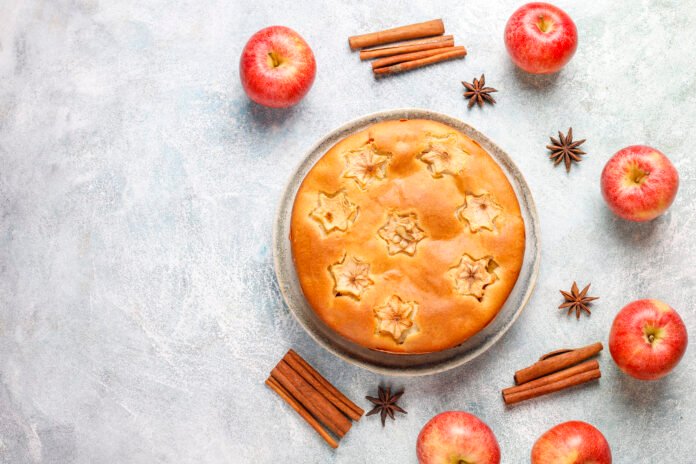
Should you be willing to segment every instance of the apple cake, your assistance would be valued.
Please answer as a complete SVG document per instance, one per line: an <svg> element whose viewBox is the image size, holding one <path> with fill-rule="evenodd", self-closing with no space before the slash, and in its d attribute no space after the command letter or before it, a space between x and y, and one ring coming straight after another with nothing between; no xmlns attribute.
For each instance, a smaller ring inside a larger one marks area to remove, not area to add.
<svg viewBox="0 0 696 464"><path fill-rule="evenodd" d="M525 246L525 228L517 197L505 174L489 154L473 140L452 127L431 120L395 120L377 123L338 142L309 171L298 190L292 212L290 236L293 259L298 278L307 301L319 317L338 334L367 348L395 353L426 353L454 347L480 331L495 318L514 286L521 268Z"/></svg>

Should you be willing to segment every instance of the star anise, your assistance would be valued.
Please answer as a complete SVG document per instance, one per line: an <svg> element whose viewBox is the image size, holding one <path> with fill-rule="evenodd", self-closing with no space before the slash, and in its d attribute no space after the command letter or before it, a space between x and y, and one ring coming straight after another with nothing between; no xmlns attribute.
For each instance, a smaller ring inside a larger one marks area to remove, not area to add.
<svg viewBox="0 0 696 464"><path fill-rule="evenodd" d="M570 127L565 137L560 131L558 132L559 138L557 139L550 137L551 145L547 145L546 148L552 152L549 156L554 161L554 165L558 165L562 161L564 161L567 173L570 171L571 163L581 161L580 156L587 153L577 148L587 140L585 139L573 142L572 129Z"/></svg>
<svg viewBox="0 0 696 464"><path fill-rule="evenodd" d="M588 307L591 301L598 299L598 297L589 297L587 294L591 284L589 284L580 291L575 281L570 292L560 291L566 301L558 307L561 309L568 309L568 315L570 315L574 309L579 320L580 315L583 310L590 314L592 313Z"/></svg>
<svg viewBox="0 0 696 464"><path fill-rule="evenodd" d="M407 414L407 412L396 404L399 399L403 395L404 391L399 392L392 395L389 386L385 389L380 386L378 389L378 398L370 396L365 397L376 406L365 415L368 416L375 414L379 412L383 428L385 425L387 415L393 420L395 420L395 411Z"/></svg>
<svg viewBox="0 0 696 464"><path fill-rule="evenodd" d="M490 94L498 91L491 87L485 87L485 76L483 73L479 79L474 78L472 84L462 81L463 86L468 90L464 94L465 97L469 99L468 108L471 108L474 104L478 104L480 108L483 107L484 103L487 102L493 105L497 102Z"/></svg>

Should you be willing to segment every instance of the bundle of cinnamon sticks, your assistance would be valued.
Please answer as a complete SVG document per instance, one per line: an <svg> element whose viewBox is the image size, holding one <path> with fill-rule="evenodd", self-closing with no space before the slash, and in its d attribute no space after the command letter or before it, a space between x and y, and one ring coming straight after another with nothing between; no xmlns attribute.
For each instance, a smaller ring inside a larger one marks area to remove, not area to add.
<svg viewBox="0 0 696 464"><path fill-rule="evenodd" d="M271 372L270 376L265 383L290 405L332 448L338 448L338 442L348 431L352 425L351 421L358 421L365 412L356 405L331 384L308 363L291 348Z"/></svg>
<svg viewBox="0 0 696 464"><path fill-rule="evenodd" d="M596 355L603 349L603 345L599 342L582 348L557 350L541 357L538 362L527 368L517 371L514 376L516 386L504 389L502 393L504 402L509 405L557 391L598 379L602 376L597 360L585 361Z"/></svg>
<svg viewBox="0 0 696 464"><path fill-rule="evenodd" d="M376 76L388 75L418 68L443 61L466 56L467 52L464 46L454 46L454 39L452 35L445 35L444 22L440 19L429 21L376 32L350 37L349 44L352 50L362 49L360 53L360 60L377 59L371 63L373 71Z"/></svg>

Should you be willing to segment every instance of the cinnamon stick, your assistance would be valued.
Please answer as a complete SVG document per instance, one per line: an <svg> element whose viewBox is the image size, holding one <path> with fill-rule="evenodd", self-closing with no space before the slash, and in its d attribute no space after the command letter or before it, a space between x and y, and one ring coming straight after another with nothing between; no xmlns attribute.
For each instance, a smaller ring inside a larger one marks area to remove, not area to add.
<svg viewBox="0 0 696 464"><path fill-rule="evenodd" d="M407 71L451 59L463 57L466 55L466 50L455 50L420 59L418 59L380 68L374 69L373 71L377 76L386 75Z"/></svg>
<svg viewBox="0 0 696 464"><path fill-rule="evenodd" d="M273 378L269 377L265 383L279 395L284 400L332 447L335 449L339 446L337 442L321 425L299 402L292 397L288 391Z"/></svg>
<svg viewBox="0 0 696 464"><path fill-rule="evenodd" d="M422 43L412 43L399 46L380 48L360 51L360 59L365 60L401 54L447 47L454 47L454 40L453 36L444 36L444 40L434 41L430 41Z"/></svg>
<svg viewBox="0 0 696 464"><path fill-rule="evenodd" d="M599 364L597 360L592 360L580 364L560 371L517 386L512 387L502 390L503 395L513 394L547 385L581 373L599 369Z"/></svg>
<svg viewBox="0 0 696 464"><path fill-rule="evenodd" d="M544 385L515 393L503 394L504 402L509 405L550 393L558 391L594 380L601 378L601 373L599 369L596 369L584 372Z"/></svg>
<svg viewBox="0 0 696 464"><path fill-rule="evenodd" d="M397 42L384 45L380 45L373 47L365 48L361 51L369 51L386 49L391 48L402 47L412 45L417 45L429 43L433 43L445 41L450 39L454 39L452 35L442 35L438 36L423 38Z"/></svg>
<svg viewBox="0 0 696 464"><path fill-rule="evenodd" d="M394 64L428 57L451 51L460 50L466 51L465 47L461 46L456 47L449 47L439 48L417 52L400 54L375 60L372 63L373 70L382 67Z"/></svg>
<svg viewBox="0 0 696 464"><path fill-rule="evenodd" d="M286 355L291 357L304 367L310 374L328 390L339 400L357 414L359 419L364 414L364 410L362 409L354 403L329 382L305 360L293 350L291 348Z"/></svg>
<svg viewBox="0 0 696 464"><path fill-rule="evenodd" d="M408 25L371 33L364 34L350 37L349 42L350 48L354 50L366 47L404 40L440 35L444 34L444 25L441 19L434 20Z"/></svg>
<svg viewBox="0 0 696 464"><path fill-rule="evenodd" d="M271 375L281 385L305 407L311 414L325 425L328 429L339 437L343 437L351 427L352 423L311 385L307 382L285 362L281 360L276 367L272 370Z"/></svg>
<svg viewBox="0 0 696 464"><path fill-rule="evenodd" d="M361 418L362 414L355 410L345 403L311 373L300 360L301 358L296 353L289 351L283 359L293 369L335 406L351 419L357 421Z"/></svg>
<svg viewBox="0 0 696 464"><path fill-rule="evenodd" d="M551 356L545 356L539 361L531 366L521 370L517 371L514 375L515 384L519 385L530 381L551 373L567 368L587 359L599 353L603 348L602 343L598 342L591 345L566 352L562 351L555 355Z"/></svg>

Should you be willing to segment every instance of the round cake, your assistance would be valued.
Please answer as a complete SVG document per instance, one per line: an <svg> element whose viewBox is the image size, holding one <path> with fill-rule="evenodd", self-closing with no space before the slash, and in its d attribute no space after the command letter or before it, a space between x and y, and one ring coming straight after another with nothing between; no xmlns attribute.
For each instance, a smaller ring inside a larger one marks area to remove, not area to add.
<svg viewBox="0 0 696 464"><path fill-rule="evenodd" d="M515 192L500 167L480 145L454 128L434 121L418 119L380 122L345 138L332 147L309 171L298 190L292 212L290 238L295 269L305 297L318 316L339 335L371 349L397 353L426 353L454 347L480 331L495 318L514 286L523 262L525 243L525 228Z"/></svg>

